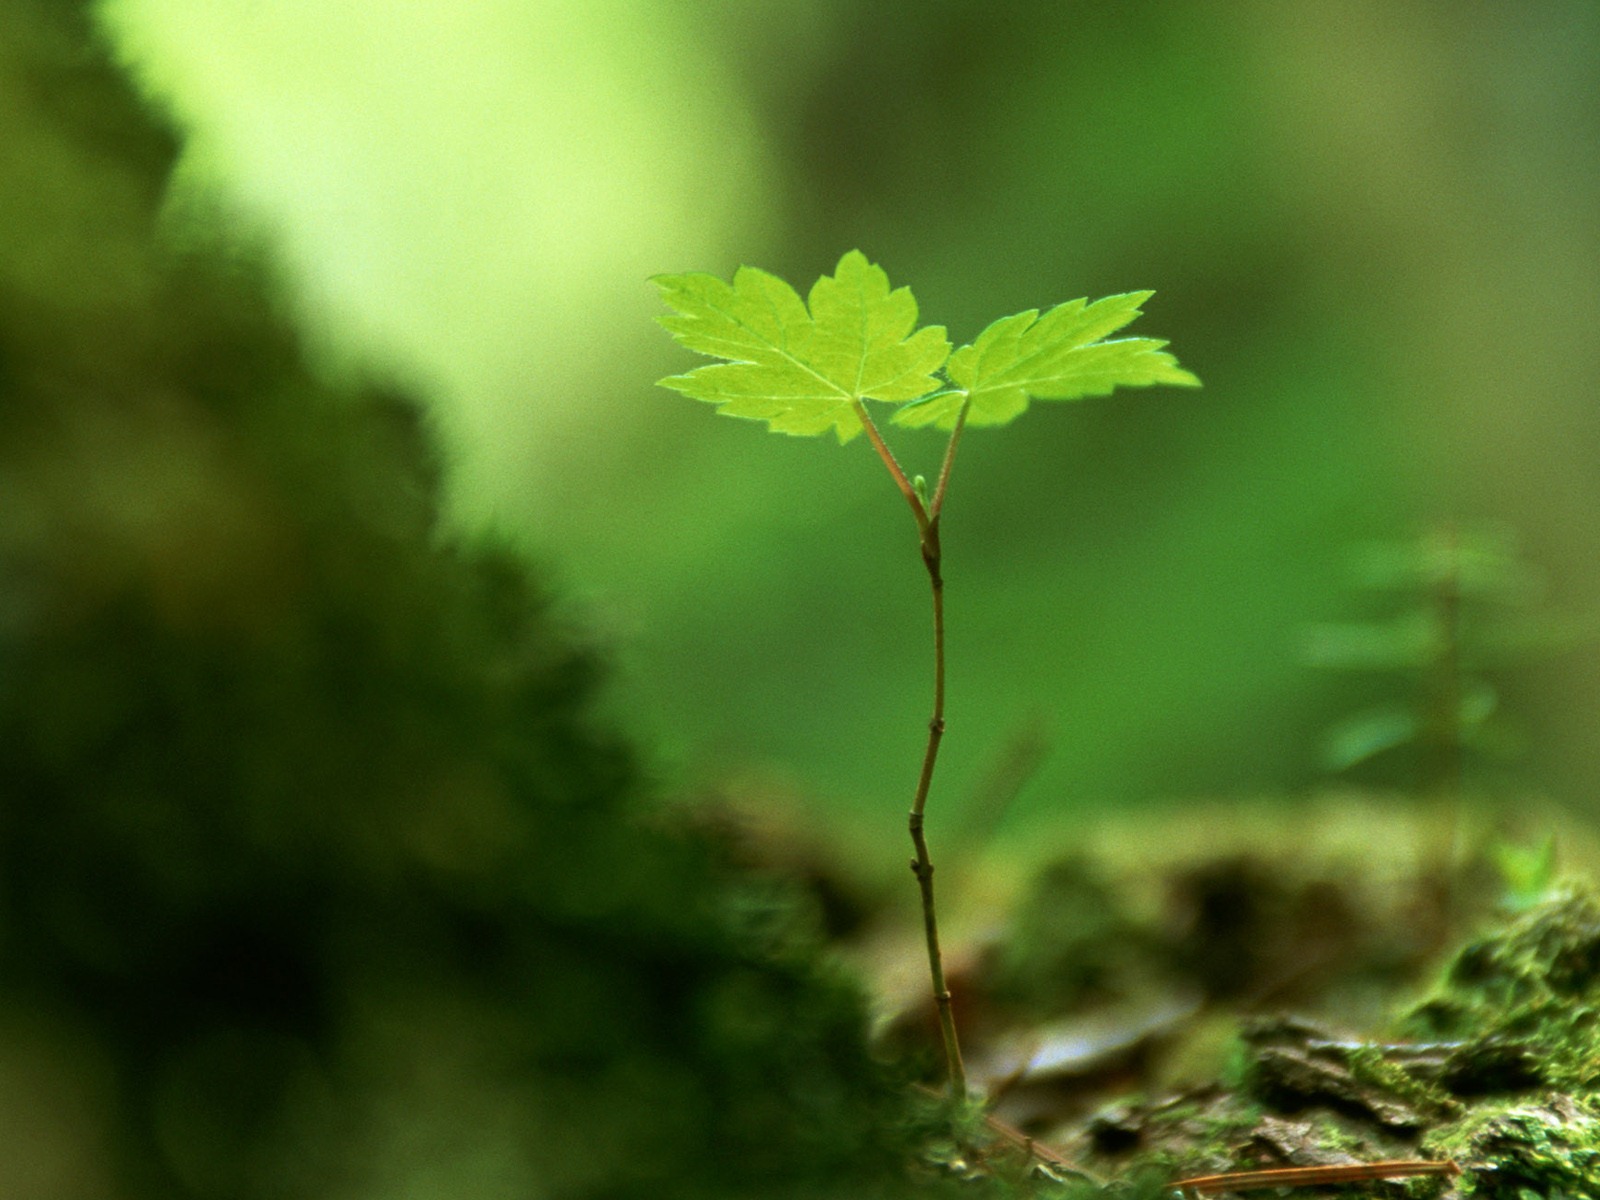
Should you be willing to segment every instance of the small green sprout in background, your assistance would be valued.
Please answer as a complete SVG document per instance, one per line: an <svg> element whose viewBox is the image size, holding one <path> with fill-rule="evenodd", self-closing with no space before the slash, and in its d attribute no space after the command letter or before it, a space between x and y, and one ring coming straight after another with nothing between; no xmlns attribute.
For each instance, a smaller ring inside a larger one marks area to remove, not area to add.
<svg viewBox="0 0 1600 1200"><path fill-rule="evenodd" d="M1517 724L1501 713L1492 674L1592 642L1599 626L1592 617L1560 617L1541 610L1544 583L1520 555L1512 535L1500 527L1464 529L1446 523L1410 540L1360 546L1352 561L1354 583L1362 591L1395 604L1389 616L1362 623L1320 625L1309 631L1306 660L1318 667L1395 676L1402 681L1401 695L1339 721L1323 735L1323 767L1341 772L1378 758L1412 752L1418 792L1440 805L1443 822L1439 855L1448 877L1453 879L1461 852L1463 782L1469 768L1508 763L1523 755L1525 739ZM1503 882L1502 906L1514 911L1539 902L1555 879L1556 847L1553 838L1529 848L1501 840L1486 849ZM1450 884L1446 905L1454 908L1455 884Z"/></svg>
<svg viewBox="0 0 1600 1200"><path fill-rule="evenodd" d="M1001 318L953 354L943 326L917 327L918 305L907 287L891 289L885 272L856 249L842 256L833 275L817 280L805 301L783 280L756 268L740 267L731 285L707 273L664 275L654 280L672 314L658 319L685 348L722 361L661 380L661 385L714 405L724 415L765 421L770 431L806 437L833 431L842 445L864 433L910 507L917 526L920 552L933 590L934 692L926 746L909 816L931 979L946 1056L951 1100L964 1105L968 1093L951 1001L943 970L934 904L933 869L924 832L924 814L945 724L945 667L940 522L957 447L966 426L1003 426L1022 414L1033 400L1074 400L1128 386L1200 384L1155 339L1110 337L1135 319L1152 292L1125 293L1090 303L1083 299ZM950 434L931 495L923 475L908 476L882 438L867 401L895 405L890 421L906 427L934 427Z"/></svg>
<svg viewBox="0 0 1600 1200"><path fill-rule="evenodd" d="M1311 628L1305 647L1306 660L1316 667L1395 676L1403 681L1403 695L1338 722L1322 738L1322 766L1340 772L1405 746L1421 753L1421 790L1450 797L1460 792L1464 769L1470 761L1504 762L1519 754L1523 741L1513 723L1499 713L1499 696L1489 677L1496 671L1575 648L1594 637L1597 625L1590 619L1560 618L1537 609L1545 591L1541 578L1520 555L1511 534L1497 527L1466 529L1444 524L1412 540L1359 545L1351 563L1352 582L1361 593L1396 601L1392 614L1366 622L1322 624Z"/></svg>

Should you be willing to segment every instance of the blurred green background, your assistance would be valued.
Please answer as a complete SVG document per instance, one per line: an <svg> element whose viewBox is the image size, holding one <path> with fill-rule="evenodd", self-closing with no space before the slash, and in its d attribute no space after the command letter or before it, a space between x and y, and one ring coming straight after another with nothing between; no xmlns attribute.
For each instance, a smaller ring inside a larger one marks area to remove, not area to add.
<svg viewBox="0 0 1600 1200"><path fill-rule="evenodd" d="M997 315L1086 295L1155 288L1135 333L1162 337L1207 386L1050 407L965 441L944 526L952 691L936 808L972 805L1009 740L1041 727L1050 753L1011 818L1020 827L1164 794L1294 792L1315 784L1318 731L1388 685L1314 674L1299 653L1309 623L1350 614L1342 563L1352 541L1407 536L1437 520L1506 522L1549 576L1552 606L1582 610L1600 599L1600 7L1590 1L1159 4L674 0L415 0L381 8L317 0L117 0L108 10L130 62L194 134L171 215L177 235L204 237L220 212L276 244L293 304L327 365L420 386L449 452L452 520L502 530L556 571L579 613L615 648L612 702L674 788L738 785L820 797L843 821L901 824L924 734L930 674L925 585L907 512L867 446L775 438L652 385L691 363L656 325L652 273L761 265L805 288L854 246L882 265L959 344ZM1502 684L1531 741L1517 780L1587 807L1600 771L1600 665L1592 649L1525 670ZM894 440L903 461L932 475L941 443L933 433Z"/></svg>

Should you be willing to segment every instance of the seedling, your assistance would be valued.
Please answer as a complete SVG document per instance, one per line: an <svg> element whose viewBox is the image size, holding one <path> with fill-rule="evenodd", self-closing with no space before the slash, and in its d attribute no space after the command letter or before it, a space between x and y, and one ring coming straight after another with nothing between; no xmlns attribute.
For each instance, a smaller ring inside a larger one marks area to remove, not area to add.
<svg viewBox="0 0 1600 1200"><path fill-rule="evenodd" d="M1351 563L1353 584L1370 595L1397 604L1393 615L1360 623L1318 625L1310 631L1305 653L1311 665L1338 670L1389 675L1404 681L1404 696L1340 721L1324 736L1323 765L1340 772L1408 746L1418 752L1421 789L1451 799L1460 794L1465 768L1473 758L1492 761L1513 758L1521 742L1514 725L1499 716L1498 694L1490 679L1496 672L1571 650L1595 638L1595 622L1589 615L1563 616L1540 610L1543 588L1537 573L1521 557L1511 536L1499 528L1465 528L1443 523L1413 540L1360 545Z"/></svg>
<svg viewBox="0 0 1600 1200"><path fill-rule="evenodd" d="M918 307L908 287L890 289L886 273L857 250L843 255L834 274L817 280L805 301L783 280L756 268L740 267L731 285L710 274L663 275L654 280L673 315L658 318L681 345L721 361L661 380L661 385L714 405L724 415L765 421L772 432L811 437L832 430L842 445L864 433L911 509L932 594L935 680L927 741L909 815L913 873L918 881L931 980L947 1063L951 1099L964 1103L967 1089L951 999L942 963L924 815L945 725L944 609L940 524L957 448L967 426L1004 426L1025 411L1032 400L1071 400L1107 394L1120 386L1199 385L1163 348L1167 343L1149 338L1109 338L1137 317L1151 292L1122 293L1089 303L1084 299L1000 318L953 354L943 326L917 327ZM886 444L866 402L896 405L889 419L898 426L938 428L949 435L931 497L922 475L909 476Z"/></svg>

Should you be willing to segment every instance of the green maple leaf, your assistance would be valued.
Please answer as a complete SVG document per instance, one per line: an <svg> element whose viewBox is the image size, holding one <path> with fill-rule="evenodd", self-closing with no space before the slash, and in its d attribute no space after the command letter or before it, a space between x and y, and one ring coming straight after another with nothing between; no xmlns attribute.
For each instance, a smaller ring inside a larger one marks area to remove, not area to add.
<svg viewBox="0 0 1600 1200"><path fill-rule="evenodd" d="M1107 297L1090 304L1083 298L1058 305L1040 317L1036 309L995 320L972 344L956 350L949 358L944 371L956 388L914 400L895 413L894 422L908 426L934 425L946 431L954 427L963 404L969 402L968 425L1003 425L1026 410L1030 400L1069 400L1104 395L1121 386L1146 386L1159 383L1199 386L1199 380L1162 349L1167 342L1148 338L1103 339L1130 323L1153 292L1143 291Z"/></svg>
<svg viewBox="0 0 1600 1200"><path fill-rule="evenodd" d="M941 385L935 375L949 355L950 345L941 326L915 330L918 307L908 288L890 289L886 273L855 249L842 257L834 275L821 277L810 291L808 307L785 281L753 267L740 267L731 285L705 273L656 276L655 281L674 315L657 318L684 347L725 361L659 380L661 385L715 405L723 415L766 421L772 431L795 435L818 435L832 428L844 443L864 430L855 406L863 399L899 403L925 396Z"/></svg>

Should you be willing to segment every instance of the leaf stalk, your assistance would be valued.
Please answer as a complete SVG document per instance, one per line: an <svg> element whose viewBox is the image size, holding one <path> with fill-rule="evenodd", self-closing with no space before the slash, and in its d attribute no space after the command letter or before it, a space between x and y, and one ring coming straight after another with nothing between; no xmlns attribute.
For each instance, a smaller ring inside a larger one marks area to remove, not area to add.
<svg viewBox="0 0 1600 1200"><path fill-rule="evenodd" d="M869 440L911 508L919 530L919 535L926 541L930 521L929 508L925 506L913 482L907 475L886 443L862 400L858 398L854 400L854 407ZM944 479L940 479L940 495Z"/></svg>
<svg viewBox="0 0 1600 1200"><path fill-rule="evenodd" d="M955 456L971 405L970 393L964 397L948 442L932 501L929 507L929 519L936 522L942 508Z"/></svg>

